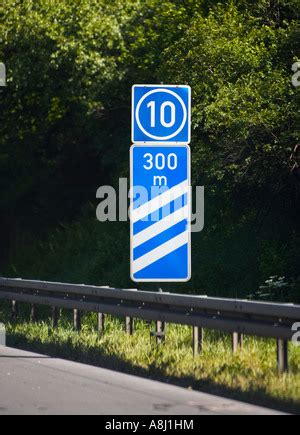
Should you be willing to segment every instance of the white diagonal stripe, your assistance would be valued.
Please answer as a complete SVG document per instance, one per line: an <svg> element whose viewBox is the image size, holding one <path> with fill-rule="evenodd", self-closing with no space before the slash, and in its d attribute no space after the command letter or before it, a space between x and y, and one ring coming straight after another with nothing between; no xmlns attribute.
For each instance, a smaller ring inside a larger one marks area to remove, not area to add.
<svg viewBox="0 0 300 435"><path fill-rule="evenodd" d="M139 221L143 219L157 210L165 206L171 202L175 200L188 193L189 189L189 184L187 179L185 181L177 185L170 189L136 209L131 210L131 221L134 223Z"/></svg>
<svg viewBox="0 0 300 435"><path fill-rule="evenodd" d="M183 246L189 243L189 232L185 231L178 236L174 238L162 245L143 256L133 262L133 274L137 273L149 266L155 262L161 259Z"/></svg>
<svg viewBox="0 0 300 435"><path fill-rule="evenodd" d="M133 249L141 245L151 239L155 237L165 231L166 231L178 223L184 220L189 218L189 207L185 206L174 213L166 217L160 221L154 224L137 234L133 238Z"/></svg>

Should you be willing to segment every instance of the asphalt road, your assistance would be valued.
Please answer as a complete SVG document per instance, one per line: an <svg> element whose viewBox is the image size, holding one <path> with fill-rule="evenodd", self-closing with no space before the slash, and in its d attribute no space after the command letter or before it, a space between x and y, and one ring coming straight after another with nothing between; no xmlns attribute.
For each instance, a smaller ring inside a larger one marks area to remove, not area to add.
<svg viewBox="0 0 300 435"><path fill-rule="evenodd" d="M0 346L0 415L59 415L63 414L80 415L184 415L214 415L231 414L254 415L261 414L276 415L276 412L218 397L158 382L103 369L17 350Z"/></svg>

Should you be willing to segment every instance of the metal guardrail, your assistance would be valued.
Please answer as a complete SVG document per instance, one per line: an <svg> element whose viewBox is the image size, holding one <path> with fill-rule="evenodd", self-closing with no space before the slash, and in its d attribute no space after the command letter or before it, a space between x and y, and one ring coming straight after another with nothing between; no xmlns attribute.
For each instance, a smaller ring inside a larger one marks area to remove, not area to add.
<svg viewBox="0 0 300 435"><path fill-rule="evenodd" d="M52 307L53 325L57 325L59 312L59 308L74 310L74 325L76 329L80 329L80 312L98 312L98 331L103 333L104 325L104 314L126 317L126 333L133 334L133 318L157 322L157 330L155 334L158 342L162 341L164 333L164 323L171 323L193 326L193 346L195 355L202 349L203 329L216 330L232 334L233 351L236 352L242 344L244 335L277 339L277 355L278 367L281 372L288 370L288 344L295 332L291 329L295 323L300 322L300 305L257 302L241 300L214 298L200 296L128 290L106 287L101 287L16 279L0 278L0 299L12 300L12 310L13 318L17 317L17 302L31 304L31 319L34 320L36 315L36 305L43 305Z"/></svg>

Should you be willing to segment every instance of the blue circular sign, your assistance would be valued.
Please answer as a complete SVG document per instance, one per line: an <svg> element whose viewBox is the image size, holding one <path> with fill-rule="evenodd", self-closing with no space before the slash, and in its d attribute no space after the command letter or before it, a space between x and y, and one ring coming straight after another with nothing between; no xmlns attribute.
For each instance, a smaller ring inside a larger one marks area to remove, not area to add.
<svg viewBox="0 0 300 435"><path fill-rule="evenodd" d="M133 142L144 142L148 141L152 142L189 143L189 119L190 115L189 104L189 95L186 91L187 87L183 90L178 87L145 87L141 86L136 89L136 93L134 97L134 111L133 116L134 120L133 131L134 129Z"/></svg>

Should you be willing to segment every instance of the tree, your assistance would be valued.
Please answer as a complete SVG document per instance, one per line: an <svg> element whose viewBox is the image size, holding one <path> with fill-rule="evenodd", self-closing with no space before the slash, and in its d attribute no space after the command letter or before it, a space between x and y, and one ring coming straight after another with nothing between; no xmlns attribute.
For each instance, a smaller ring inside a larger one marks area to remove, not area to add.
<svg viewBox="0 0 300 435"><path fill-rule="evenodd" d="M266 15L259 18L252 15L252 11L243 11L243 6L230 2L227 6L219 5L211 10L207 17L199 15L194 19L191 26L176 44L165 51L162 73L175 82L187 82L191 84L193 91L194 160L198 163L194 173L204 175L211 182L225 181L231 192L236 187L247 187L254 192L264 187L270 192L277 192L286 189L287 183L292 188L293 180L291 176L290 157L295 145L300 138L299 121L299 93L291 85L291 66L293 62L293 36L297 22L286 22L279 27L277 21L270 16L266 25ZM260 9L270 2L259 2Z"/></svg>

